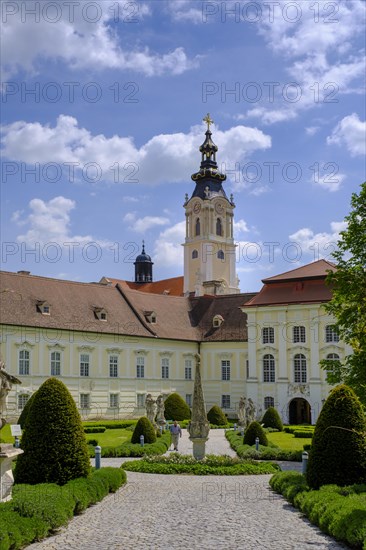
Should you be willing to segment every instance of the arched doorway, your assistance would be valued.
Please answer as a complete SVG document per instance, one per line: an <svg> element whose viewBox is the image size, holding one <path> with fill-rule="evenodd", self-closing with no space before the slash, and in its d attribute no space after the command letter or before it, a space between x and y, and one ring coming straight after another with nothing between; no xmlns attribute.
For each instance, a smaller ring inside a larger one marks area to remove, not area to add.
<svg viewBox="0 0 366 550"><path fill-rule="evenodd" d="M289 404L289 424L311 424L311 411L310 404L303 398L293 398Z"/></svg>

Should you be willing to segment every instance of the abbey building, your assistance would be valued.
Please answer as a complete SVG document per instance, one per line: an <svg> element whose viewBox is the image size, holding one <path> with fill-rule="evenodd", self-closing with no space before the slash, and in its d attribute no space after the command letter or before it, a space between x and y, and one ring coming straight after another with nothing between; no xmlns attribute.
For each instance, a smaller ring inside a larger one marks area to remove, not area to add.
<svg viewBox="0 0 366 550"><path fill-rule="evenodd" d="M218 403L232 418L236 415L241 395L254 400L258 415L271 405L277 408L285 423L315 422L329 391L325 373L318 365L321 359L339 360L348 352L333 328L333 321L322 307L332 296L325 282L327 271L336 269L332 263L321 260L265 280L259 293L240 293L235 267L235 244L233 236L234 198L226 195L223 185L227 176L219 172L216 157L218 149L212 140L211 119L206 116L207 129L204 142L200 148L201 162L199 171L192 175L195 190L185 198L186 235L184 245L184 276L158 281L153 280L153 261L144 247L135 261L134 281L127 281L106 276L98 283L80 283L37 276L25 271L1 273L1 355L8 371L22 380L22 385L14 386L8 397L6 416L17 417L31 394L50 376L59 377L68 387L84 418L120 418L137 417L143 414L146 394L163 395L178 392L190 406L192 402L195 354L200 352L203 385L207 408Z"/></svg>

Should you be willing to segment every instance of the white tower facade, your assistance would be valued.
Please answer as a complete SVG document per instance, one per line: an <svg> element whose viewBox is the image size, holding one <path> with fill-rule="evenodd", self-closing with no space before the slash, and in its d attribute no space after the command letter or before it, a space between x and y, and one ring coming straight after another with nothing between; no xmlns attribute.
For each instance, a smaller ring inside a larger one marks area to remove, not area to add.
<svg viewBox="0 0 366 550"><path fill-rule="evenodd" d="M200 149L202 156L200 171L191 176L196 185L191 197L186 196L186 201L184 205L186 216L186 236L184 245L184 294L193 293L197 295L210 294L230 294L239 292L236 270L236 254L233 233L233 221L235 204L232 196L228 199L221 183L226 180L226 175L219 172L216 159L217 146L212 142L210 126L213 122L208 115L204 120L207 124L206 138Z"/></svg>

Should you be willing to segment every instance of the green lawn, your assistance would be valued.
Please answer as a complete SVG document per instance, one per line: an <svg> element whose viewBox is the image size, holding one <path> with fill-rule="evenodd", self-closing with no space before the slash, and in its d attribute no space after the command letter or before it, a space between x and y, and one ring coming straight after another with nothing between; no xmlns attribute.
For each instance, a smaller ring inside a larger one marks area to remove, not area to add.
<svg viewBox="0 0 366 550"><path fill-rule="evenodd" d="M102 433L89 433L85 434L87 439L96 439L101 447L115 447L120 445L126 442L130 442L131 437L133 432L122 428L123 429L113 429L107 430Z"/></svg>
<svg viewBox="0 0 366 550"><path fill-rule="evenodd" d="M10 426L11 425L7 424L0 430L0 439L4 441L6 443L14 443L14 438L11 434Z"/></svg>
<svg viewBox="0 0 366 550"><path fill-rule="evenodd" d="M266 434L269 441L273 443L279 447L285 450L303 450L303 446L306 444L311 444L311 438L295 438L293 434L289 434L284 432L272 432Z"/></svg>

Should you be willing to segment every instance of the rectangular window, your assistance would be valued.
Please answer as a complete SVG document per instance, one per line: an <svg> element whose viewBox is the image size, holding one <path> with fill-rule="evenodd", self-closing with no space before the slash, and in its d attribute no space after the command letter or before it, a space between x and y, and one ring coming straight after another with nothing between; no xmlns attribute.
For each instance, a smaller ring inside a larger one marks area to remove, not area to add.
<svg viewBox="0 0 366 550"><path fill-rule="evenodd" d="M162 369L162 378L164 379L168 379L169 377L169 359L167 358L162 358L162 365L161 363Z"/></svg>
<svg viewBox="0 0 366 550"><path fill-rule="evenodd" d="M52 352L51 355L51 376L60 376L61 366L61 353L59 352Z"/></svg>
<svg viewBox="0 0 366 550"><path fill-rule="evenodd" d="M90 407L90 394L80 394L80 408L83 409L89 409Z"/></svg>
<svg viewBox="0 0 366 550"><path fill-rule="evenodd" d="M186 394L186 395L185 399L188 406L191 407L192 407L192 394Z"/></svg>
<svg viewBox="0 0 366 550"><path fill-rule="evenodd" d="M89 372L90 362L89 354L81 354L80 357L80 376L84 377L88 377L89 376Z"/></svg>
<svg viewBox="0 0 366 550"><path fill-rule="evenodd" d="M137 394L137 407L140 408L144 408L145 406L145 394Z"/></svg>
<svg viewBox="0 0 366 550"><path fill-rule="evenodd" d="M264 398L264 409L266 410L270 407L274 407L274 398L270 396L268 396Z"/></svg>
<svg viewBox="0 0 366 550"><path fill-rule="evenodd" d="M230 395L226 394L221 396L221 408L224 409L229 409L231 405L231 402Z"/></svg>
<svg viewBox="0 0 366 550"><path fill-rule="evenodd" d="M225 381L229 381L230 379L230 371L231 369L229 360L222 360L221 363L222 380Z"/></svg>
<svg viewBox="0 0 366 550"><path fill-rule="evenodd" d="M185 361L185 379L187 380L191 380L192 378L192 360L188 359L186 360Z"/></svg>
<svg viewBox="0 0 366 550"><path fill-rule="evenodd" d="M27 394L22 394L18 395L18 408L19 410L23 410L29 398L29 395Z"/></svg>
<svg viewBox="0 0 366 550"><path fill-rule="evenodd" d="M30 355L29 351L25 350L21 350L19 353L19 374L22 375L29 375L30 373Z"/></svg>
<svg viewBox="0 0 366 550"><path fill-rule="evenodd" d="M293 329L293 342L296 343L305 343L306 341L305 327L303 326L294 326Z"/></svg>
<svg viewBox="0 0 366 550"><path fill-rule="evenodd" d="M136 377L139 378L143 378L145 377L144 368L145 364L145 359L146 358L138 356L140 357L137 357L136 370Z"/></svg>
<svg viewBox="0 0 366 550"><path fill-rule="evenodd" d="M109 376L112 377L118 377L118 355L110 355L109 358Z"/></svg>
<svg viewBox="0 0 366 550"><path fill-rule="evenodd" d="M119 394L117 393L112 393L114 394L110 394L110 408L118 408L119 406Z"/></svg>
<svg viewBox="0 0 366 550"><path fill-rule="evenodd" d="M264 327L262 330L262 342L263 344L270 343L274 344L274 328L272 327Z"/></svg>
<svg viewBox="0 0 366 550"><path fill-rule="evenodd" d="M326 328L326 334L325 332L326 339L325 337L326 342L335 342L335 343L339 342L339 335L333 325L327 325Z"/></svg>

